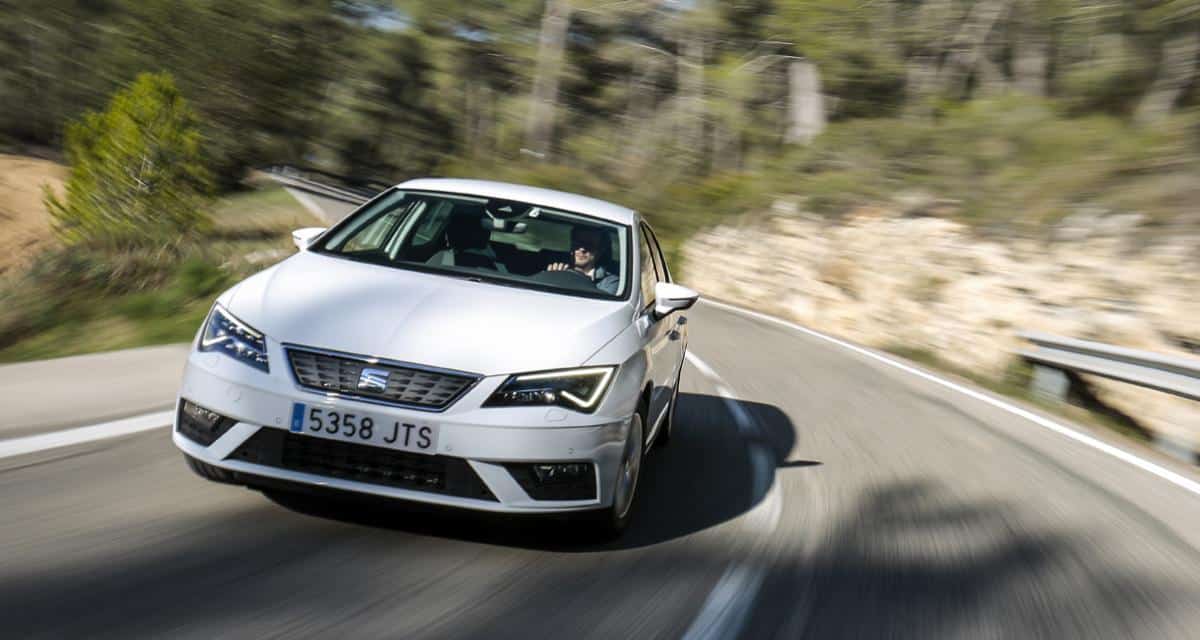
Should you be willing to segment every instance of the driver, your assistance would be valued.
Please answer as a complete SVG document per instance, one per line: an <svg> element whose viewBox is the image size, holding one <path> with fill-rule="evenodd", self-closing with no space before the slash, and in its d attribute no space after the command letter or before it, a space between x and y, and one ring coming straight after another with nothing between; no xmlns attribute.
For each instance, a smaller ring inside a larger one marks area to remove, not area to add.
<svg viewBox="0 0 1200 640"><path fill-rule="evenodd" d="M571 254L573 265L562 262L551 263L547 268L548 271L563 271L572 270L590 279L597 288L609 294L615 295L619 284L619 278L617 274L611 274L603 267L598 264L603 245L602 234L595 230L577 227L572 230Z"/></svg>

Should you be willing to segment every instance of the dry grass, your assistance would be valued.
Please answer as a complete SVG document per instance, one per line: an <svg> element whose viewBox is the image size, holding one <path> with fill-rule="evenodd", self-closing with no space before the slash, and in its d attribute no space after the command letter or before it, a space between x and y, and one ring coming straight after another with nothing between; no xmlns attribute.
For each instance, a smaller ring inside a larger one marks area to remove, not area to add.
<svg viewBox="0 0 1200 640"><path fill-rule="evenodd" d="M34 254L54 243L49 214L42 202L42 185L48 184L55 189L60 189L67 174L67 168L54 162L21 156L0 154L0 223L3 227L0 237L0 276L20 270Z"/></svg>

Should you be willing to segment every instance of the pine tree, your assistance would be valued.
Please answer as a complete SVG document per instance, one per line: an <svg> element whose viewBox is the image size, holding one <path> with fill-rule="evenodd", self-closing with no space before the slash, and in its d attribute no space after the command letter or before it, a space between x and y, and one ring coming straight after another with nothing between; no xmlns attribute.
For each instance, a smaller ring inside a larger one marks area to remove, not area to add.
<svg viewBox="0 0 1200 640"><path fill-rule="evenodd" d="M140 74L133 83L113 96L105 111L88 113L68 126L65 149L71 167L64 200L47 189L45 199L58 233L66 242L104 248L125 248L169 243L206 225L208 221L201 205L210 188L210 176L202 161L201 142L197 120L169 74Z"/></svg>

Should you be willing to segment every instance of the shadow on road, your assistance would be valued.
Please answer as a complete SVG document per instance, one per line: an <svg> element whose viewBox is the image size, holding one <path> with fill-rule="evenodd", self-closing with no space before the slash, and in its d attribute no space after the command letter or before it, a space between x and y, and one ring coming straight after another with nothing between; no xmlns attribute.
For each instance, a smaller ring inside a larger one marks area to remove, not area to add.
<svg viewBox="0 0 1200 640"><path fill-rule="evenodd" d="M698 464L745 464L733 440L706 434L709 422L697 418L670 448L657 452L659 472L680 471L643 495L639 523L621 545L643 547L634 553L546 553L552 543L543 529L514 529L509 536L481 531L479 519L406 526L399 511L380 520L315 518L277 509L264 501L234 500L164 518L135 507L237 490L202 482L167 492L151 480L140 493L109 495L112 519L100 524L59 512L21 526L37 527L37 537L12 538L19 523L9 523L6 555L0 555L0 613L5 637L264 637L268 635L367 637L631 637L655 615L671 615L678 636L727 564L721 539L696 538L680 543L644 547L729 519L746 508L747 482ZM788 549L774 557L744 637L1184 637L1195 628L1176 626L1200 597L1195 581L1162 571L1162 561L1137 565L1107 557L1098 542L1120 534L1123 543L1154 549L1157 559L1195 568L1195 557L1161 547L1148 529L1064 530L1038 509L999 500L966 500L950 486L924 479L914 470L859 489L839 488L836 517L824 531L804 530L797 535L817 536L810 554ZM67 487L102 495L146 470L118 466L118 471ZM688 397L689 409L718 420L716 399ZM7 495L39 470L22 469L5 475ZM804 626L780 630L806 602ZM785 518L811 506L787 503ZM117 449L107 461L115 465L125 453ZM820 465L788 473L822 472ZM510 545L490 549L475 540ZM692 607L679 603L679 597L694 598Z"/></svg>
<svg viewBox="0 0 1200 640"><path fill-rule="evenodd" d="M815 556L804 560L783 558L772 568L747 637L777 633L784 627L791 637L906 638L969 637L1056 638L1077 637L1175 637L1167 622L1190 610L1200 591L1195 584L1184 584L1147 566L1135 567L1107 558L1096 546L1100 531L1063 531L1021 505L998 501L965 501L956 498L953 487L922 479L891 482L857 493L856 504L837 521ZM795 625L798 595L807 601L800 626ZM1148 544L1149 540L1133 538L1127 544Z"/></svg>
<svg viewBox="0 0 1200 640"><path fill-rule="evenodd" d="M680 392L673 438L669 446L653 448L647 455L630 529L618 540L598 545L586 542L586 532L564 519L481 514L357 497L329 498L273 493L268 496L279 505L307 515L374 527L508 546L569 552L636 548L660 543L711 528L741 515L753 506L753 477L745 443L735 425L725 399L709 395ZM753 402L735 401L759 423L776 462L783 460L792 447L795 435L792 423L776 406ZM820 465L810 460L782 464L789 467Z"/></svg>

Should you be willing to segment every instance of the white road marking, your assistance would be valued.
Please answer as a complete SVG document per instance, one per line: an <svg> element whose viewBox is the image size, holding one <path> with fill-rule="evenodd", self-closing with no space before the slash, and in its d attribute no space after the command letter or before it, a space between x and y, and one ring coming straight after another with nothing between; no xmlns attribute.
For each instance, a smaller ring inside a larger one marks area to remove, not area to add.
<svg viewBox="0 0 1200 640"><path fill-rule="evenodd" d="M297 189L289 187L283 189L296 199L299 204L312 213L319 219L327 224L331 222L329 218L329 214L310 196L306 193Z"/></svg>
<svg viewBox="0 0 1200 640"><path fill-rule="evenodd" d="M1028 420L1044 428L1086 445L1150 473L1196 495L1200 495L1200 482L1196 481L1095 438L1015 405L907 365L891 358L791 322L761 313L716 301L707 300L703 303L783 326L831 343L962 394Z"/></svg>
<svg viewBox="0 0 1200 640"><path fill-rule="evenodd" d="M730 565L714 587L700 612L683 637L689 640L711 639L720 640L736 637L749 615L753 601L756 597L765 577L765 572L762 567L745 563L735 563Z"/></svg>
<svg viewBox="0 0 1200 640"><path fill-rule="evenodd" d="M765 446L759 425L739 402L736 396L714 369L692 352L688 352L685 357L699 372L710 380L732 416L741 436L747 439L753 476L753 506L742 518L742 526L756 538L755 551L761 550L766 544L767 537L777 527L782 510L781 486L775 480L775 455ZM687 640L718 639L736 637L748 619L753 603L766 576L767 566L751 557L732 562L713 588L697 616L684 635Z"/></svg>
<svg viewBox="0 0 1200 640"><path fill-rule="evenodd" d="M168 410L82 427L42 434L0 441L0 459L15 456L121 436L164 427L172 423L174 411Z"/></svg>

